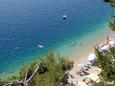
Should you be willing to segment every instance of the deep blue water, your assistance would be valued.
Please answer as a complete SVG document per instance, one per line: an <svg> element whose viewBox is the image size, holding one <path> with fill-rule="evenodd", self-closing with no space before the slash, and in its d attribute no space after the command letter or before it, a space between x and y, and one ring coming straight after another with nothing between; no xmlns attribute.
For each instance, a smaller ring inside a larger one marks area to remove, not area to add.
<svg viewBox="0 0 115 86"><path fill-rule="evenodd" d="M36 54L39 56L46 53L49 49L54 50L59 46L61 46L61 43L65 42L71 38L74 37L78 37L78 38L90 31L95 30L95 29L89 27L98 25L110 19L110 15L114 12L114 9L110 7L102 1L100 0L0 0L0 77L4 74L14 73L20 66L21 65L30 61L31 60L35 59L34 55ZM43 44L45 48L41 49L36 46L39 44ZM63 14L67 15L67 20L63 20L62 17Z"/></svg>

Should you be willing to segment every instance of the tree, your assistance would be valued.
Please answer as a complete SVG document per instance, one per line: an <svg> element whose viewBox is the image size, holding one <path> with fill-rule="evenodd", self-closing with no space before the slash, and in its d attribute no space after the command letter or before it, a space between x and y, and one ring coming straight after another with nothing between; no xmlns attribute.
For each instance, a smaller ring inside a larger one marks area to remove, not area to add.
<svg viewBox="0 0 115 86"><path fill-rule="evenodd" d="M111 83L115 83L115 60L114 62L115 57L114 59L115 53L115 48L110 48L110 52L109 52L105 54L102 53L104 52L100 52L98 47L96 48L95 49L95 50L97 58L97 66L102 69L102 71L100 75L100 79L101 77L102 81L104 81L109 85Z"/></svg>
<svg viewBox="0 0 115 86"><path fill-rule="evenodd" d="M64 77L66 70L67 72L67 69L69 69L73 67L73 66L66 67L68 68L66 69L63 69L62 65L63 67L63 64L67 65L67 66L71 64L72 65L73 65L73 62L69 61L67 58L57 57L52 53L49 53L46 58L41 59L42 67L44 69L43 67L47 68L47 71L46 71L42 73L39 73L39 71L33 79L32 78L32 82L31 84L30 82L31 86L35 85L33 86L59 86L61 82L62 83L66 83L62 81L64 81L63 75Z"/></svg>
<svg viewBox="0 0 115 86"><path fill-rule="evenodd" d="M110 27L112 31L115 31L115 20L111 20L109 24L109 28Z"/></svg>
<svg viewBox="0 0 115 86"><path fill-rule="evenodd" d="M108 3L113 7L115 7L115 0L102 0L107 3Z"/></svg>
<svg viewBox="0 0 115 86"><path fill-rule="evenodd" d="M1 78L0 81L0 86L3 86L4 84L4 80L3 82Z"/></svg>
<svg viewBox="0 0 115 86"><path fill-rule="evenodd" d="M65 86L68 82L69 77L67 73L65 74L64 75L61 80L62 84Z"/></svg>
<svg viewBox="0 0 115 86"><path fill-rule="evenodd" d="M38 73L41 74L45 73L48 69L44 63L41 63L39 64Z"/></svg>

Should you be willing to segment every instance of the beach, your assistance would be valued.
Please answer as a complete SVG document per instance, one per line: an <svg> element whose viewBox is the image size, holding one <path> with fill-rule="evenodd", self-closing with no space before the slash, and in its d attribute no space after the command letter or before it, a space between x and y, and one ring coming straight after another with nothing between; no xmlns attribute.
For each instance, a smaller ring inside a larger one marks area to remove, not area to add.
<svg viewBox="0 0 115 86"><path fill-rule="evenodd" d="M95 53L94 45L95 47L97 45L95 45L96 44L92 45L93 46L89 48L84 50L84 52L80 52L80 53L79 57L78 55L76 56L80 58L75 59L77 58L74 58L75 56L73 58L69 58L73 61L74 61L75 65L76 66L81 63L82 63L86 61L88 56L89 56L89 54ZM96 43L101 44L107 43L105 42L107 41L106 37L103 39L98 39L101 41Z"/></svg>
<svg viewBox="0 0 115 86"><path fill-rule="evenodd" d="M73 76L75 78L71 78L71 76L68 81L69 82L75 84L77 86L88 86L84 80L83 82L84 78L87 78L85 77L89 78L88 77L91 79L95 81L95 82L99 82L100 81L99 76L99 75L101 71L101 69L96 66L90 66L90 67L87 71L87 73L90 73L88 75L84 75L82 76L77 73L82 69L83 66L79 66L81 65L85 65L87 61L88 62L89 61L88 58L89 55L94 54L95 56L95 51L94 46L102 45L107 44L107 35L108 37L112 35L114 33L110 30L107 31L109 32L103 35L105 36L101 36L98 38L93 42L88 41L90 42L89 43L90 46L84 49L85 48L81 48L84 50L80 52L79 51L79 56L78 53L76 53L73 55L71 56L74 56L69 59L73 61L74 61L74 66L73 67L69 72L69 74ZM78 57L80 58L77 58Z"/></svg>
<svg viewBox="0 0 115 86"><path fill-rule="evenodd" d="M78 53L73 55L72 54L72 58L69 58L73 61L74 61L75 64L74 65L75 69L78 65L78 64L82 63L86 61L87 61L87 56L88 58L89 54L95 53L95 51L94 47L98 45L101 45L107 43L107 36L109 36L113 34L114 33L110 30L108 30L108 33L104 34L105 35L101 37L101 36L98 38L93 42L89 42L90 47L89 45L89 47L84 49L83 47L84 50L80 52L79 51L79 56ZM108 27L108 29L109 29L109 28ZM77 58L78 57L80 58Z"/></svg>

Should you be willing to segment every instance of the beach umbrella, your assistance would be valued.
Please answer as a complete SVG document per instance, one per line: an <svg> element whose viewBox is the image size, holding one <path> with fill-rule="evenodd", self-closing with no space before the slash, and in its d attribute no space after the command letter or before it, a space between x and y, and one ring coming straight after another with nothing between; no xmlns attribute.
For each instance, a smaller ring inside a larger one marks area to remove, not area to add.
<svg viewBox="0 0 115 86"><path fill-rule="evenodd" d="M79 64L77 65L81 68L84 68L84 64Z"/></svg>
<svg viewBox="0 0 115 86"><path fill-rule="evenodd" d="M87 60L84 62L85 66L90 66L92 63L88 60Z"/></svg>
<svg viewBox="0 0 115 86"><path fill-rule="evenodd" d="M94 61L92 60L96 59L96 55L94 54L90 54L88 57L89 62L90 61Z"/></svg>
<svg viewBox="0 0 115 86"><path fill-rule="evenodd" d="M76 75L76 72L73 70L69 71L68 70L69 75L73 77L77 76Z"/></svg>
<svg viewBox="0 0 115 86"><path fill-rule="evenodd" d="M87 68L85 64L78 64L78 66L80 66L83 70L87 70L88 68L88 66Z"/></svg>
<svg viewBox="0 0 115 86"><path fill-rule="evenodd" d="M78 64L79 67L83 67L85 65L83 64Z"/></svg>
<svg viewBox="0 0 115 86"><path fill-rule="evenodd" d="M101 49L103 51L104 50L108 51L109 50L109 46L108 45L104 45Z"/></svg>
<svg viewBox="0 0 115 86"><path fill-rule="evenodd" d="M97 81L99 78L100 77L96 74L94 73L87 76L87 77L91 78L93 81Z"/></svg>
<svg viewBox="0 0 115 86"><path fill-rule="evenodd" d="M113 41L109 41L110 46L111 45L115 43Z"/></svg>
<svg viewBox="0 0 115 86"><path fill-rule="evenodd" d="M84 82L80 81L78 82L78 86L86 86L86 84Z"/></svg>
<svg viewBox="0 0 115 86"><path fill-rule="evenodd" d="M69 82L71 85L72 81L70 77L68 80L68 84Z"/></svg>
<svg viewBox="0 0 115 86"><path fill-rule="evenodd" d="M89 65L93 64L89 61L86 61L85 64Z"/></svg>

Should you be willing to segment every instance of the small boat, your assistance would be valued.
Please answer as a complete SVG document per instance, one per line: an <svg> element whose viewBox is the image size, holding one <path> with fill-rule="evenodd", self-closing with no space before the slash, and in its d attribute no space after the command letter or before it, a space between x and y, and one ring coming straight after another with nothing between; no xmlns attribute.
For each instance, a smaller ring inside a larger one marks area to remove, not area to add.
<svg viewBox="0 0 115 86"><path fill-rule="evenodd" d="M44 46L42 45L38 45L38 48L44 48Z"/></svg>
<svg viewBox="0 0 115 86"><path fill-rule="evenodd" d="M64 20L68 17L65 15L62 16Z"/></svg>

